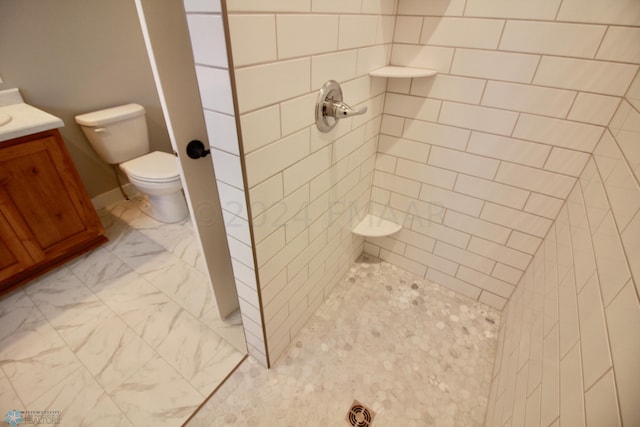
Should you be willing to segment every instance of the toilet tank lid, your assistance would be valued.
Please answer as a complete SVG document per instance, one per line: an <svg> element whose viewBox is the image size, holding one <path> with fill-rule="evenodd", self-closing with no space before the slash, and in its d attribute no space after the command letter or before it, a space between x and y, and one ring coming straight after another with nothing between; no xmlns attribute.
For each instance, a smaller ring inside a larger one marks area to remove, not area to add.
<svg viewBox="0 0 640 427"><path fill-rule="evenodd" d="M102 126L113 122L135 117L142 115L145 113L144 107L138 104L131 103L129 104L123 105L96 111L78 115L75 118L76 122L81 125L88 126Z"/></svg>

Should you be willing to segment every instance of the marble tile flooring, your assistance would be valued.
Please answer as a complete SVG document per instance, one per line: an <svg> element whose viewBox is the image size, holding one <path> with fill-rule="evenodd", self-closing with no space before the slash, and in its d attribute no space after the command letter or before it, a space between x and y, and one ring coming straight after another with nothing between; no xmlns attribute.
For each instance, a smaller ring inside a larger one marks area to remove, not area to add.
<svg viewBox="0 0 640 427"><path fill-rule="evenodd" d="M351 269L300 333L296 340L271 370L265 370L249 357L243 363L187 424L188 427L235 426L348 426L345 416L354 399L371 408L376 413L372 427L419 426L481 426L484 421L498 332L499 314L496 310L401 270L389 264L363 256Z"/></svg>
<svg viewBox="0 0 640 427"><path fill-rule="evenodd" d="M144 200L137 198L100 211L110 242L0 299L0 415L11 409L38 411L61 411L62 426L180 426L245 357L246 349L239 314L224 321L219 319L190 221L174 224L161 224L141 213L139 207Z"/></svg>

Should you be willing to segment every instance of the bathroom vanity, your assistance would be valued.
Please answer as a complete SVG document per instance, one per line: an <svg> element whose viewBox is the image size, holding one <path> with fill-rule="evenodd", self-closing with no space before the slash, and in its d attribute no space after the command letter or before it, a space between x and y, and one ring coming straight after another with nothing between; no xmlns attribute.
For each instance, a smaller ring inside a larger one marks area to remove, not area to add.
<svg viewBox="0 0 640 427"><path fill-rule="evenodd" d="M9 121L0 126L0 295L23 284L33 278L103 243L107 240L100 220L83 185L57 128L63 125L61 120L26 104L3 102L3 90L0 94L0 113L10 117Z"/></svg>

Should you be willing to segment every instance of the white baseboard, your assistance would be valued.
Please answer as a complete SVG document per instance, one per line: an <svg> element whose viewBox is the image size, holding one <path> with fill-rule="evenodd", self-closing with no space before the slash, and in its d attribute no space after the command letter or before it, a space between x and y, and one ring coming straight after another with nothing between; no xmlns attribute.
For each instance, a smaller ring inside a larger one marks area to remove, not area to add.
<svg viewBox="0 0 640 427"><path fill-rule="evenodd" d="M124 199L118 187L90 199L95 209L101 209L118 202ZM134 196L139 192L132 184L128 183L123 185L123 189L130 198Z"/></svg>

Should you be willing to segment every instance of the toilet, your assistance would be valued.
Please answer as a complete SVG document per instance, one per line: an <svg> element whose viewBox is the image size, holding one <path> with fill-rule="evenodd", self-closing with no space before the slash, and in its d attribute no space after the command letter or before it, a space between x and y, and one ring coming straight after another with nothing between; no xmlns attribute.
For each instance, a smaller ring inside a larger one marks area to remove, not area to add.
<svg viewBox="0 0 640 427"><path fill-rule="evenodd" d="M157 151L149 152L150 149L144 107L133 103L79 115L74 118L87 137L90 143L101 159L110 164L118 164L132 185L148 196L148 204L143 211L160 222L171 223L183 220L189 212L183 195L177 156L168 153Z"/></svg>

